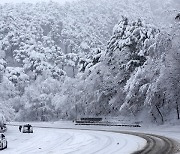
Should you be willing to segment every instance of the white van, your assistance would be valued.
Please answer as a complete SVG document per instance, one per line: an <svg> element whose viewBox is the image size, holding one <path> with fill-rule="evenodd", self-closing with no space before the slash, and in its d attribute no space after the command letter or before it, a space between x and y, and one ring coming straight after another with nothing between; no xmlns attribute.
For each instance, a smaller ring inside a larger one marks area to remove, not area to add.
<svg viewBox="0 0 180 154"><path fill-rule="evenodd" d="M0 134L0 150L2 150L6 148L7 148L7 141L4 135L5 134Z"/></svg>

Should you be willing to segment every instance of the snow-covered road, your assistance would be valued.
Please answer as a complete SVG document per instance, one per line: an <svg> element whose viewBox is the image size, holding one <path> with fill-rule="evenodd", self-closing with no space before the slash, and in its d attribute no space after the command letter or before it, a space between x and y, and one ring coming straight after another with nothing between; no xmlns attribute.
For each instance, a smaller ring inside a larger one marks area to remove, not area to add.
<svg viewBox="0 0 180 154"><path fill-rule="evenodd" d="M34 134L24 134L19 132L17 126L8 126L8 130L5 134L7 138L8 142L8 148L0 152L3 154L128 154L141 149L145 146L146 142L144 139L135 136L109 132L96 131L82 130L58 129L48 128L34 128Z"/></svg>

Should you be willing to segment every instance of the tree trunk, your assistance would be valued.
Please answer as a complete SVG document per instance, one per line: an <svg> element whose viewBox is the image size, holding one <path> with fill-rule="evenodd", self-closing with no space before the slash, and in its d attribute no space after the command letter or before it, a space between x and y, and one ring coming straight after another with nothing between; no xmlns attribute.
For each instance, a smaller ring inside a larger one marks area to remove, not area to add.
<svg viewBox="0 0 180 154"><path fill-rule="evenodd" d="M0 72L0 83L2 83L3 78L3 74L1 70Z"/></svg>
<svg viewBox="0 0 180 154"><path fill-rule="evenodd" d="M63 63L61 67L63 67L60 69L64 70L64 64Z"/></svg>
<svg viewBox="0 0 180 154"><path fill-rule="evenodd" d="M164 123L163 115L162 114L157 105L156 104L156 108L158 112L161 117L162 123Z"/></svg>
<svg viewBox="0 0 180 154"><path fill-rule="evenodd" d="M59 113L60 112L56 111L56 116L57 120L59 117Z"/></svg>
<svg viewBox="0 0 180 154"><path fill-rule="evenodd" d="M177 115L178 121L180 119L179 106L177 100L176 103L176 107Z"/></svg>
<svg viewBox="0 0 180 154"><path fill-rule="evenodd" d="M78 111L77 104L75 104L75 109L76 115L75 119L76 118L75 120L77 120L77 113Z"/></svg>
<svg viewBox="0 0 180 154"><path fill-rule="evenodd" d="M72 66L73 70L73 78L75 78L75 68L76 67Z"/></svg>

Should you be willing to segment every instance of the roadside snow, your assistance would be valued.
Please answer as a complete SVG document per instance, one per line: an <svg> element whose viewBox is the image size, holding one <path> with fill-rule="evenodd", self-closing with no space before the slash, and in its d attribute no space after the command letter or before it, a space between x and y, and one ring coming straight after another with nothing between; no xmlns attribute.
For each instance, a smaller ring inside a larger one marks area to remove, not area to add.
<svg viewBox="0 0 180 154"><path fill-rule="evenodd" d="M144 126L140 128L119 127L99 126L84 126L74 125L74 123L65 121L60 121L58 122L51 122L31 123L34 127L34 134L23 134L18 131L18 126L8 126L8 130L5 135L6 135L8 142L8 148L0 152L3 154L25 154L23 153L30 154L34 154L38 153L47 154L92 154L128 154L140 149L144 147L146 143L145 140L135 136L127 135L117 133L98 131L95 130L121 131L131 131L144 133L155 134L165 136L174 139L180 143L180 126L172 126L168 125L160 126ZM15 123L11 123L9 124L22 125L26 123ZM92 129L90 130L77 130L79 129ZM39 127L51 127L49 128L37 128Z"/></svg>
<svg viewBox="0 0 180 154"><path fill-rule="evenodd" d="M59 122L57 123L30 123L34 126L49 127L55 127L64 128L62 127L75 128L73 129L67 129L45 128L40 128L34 127L34 133L30 134L23 134L18 131L18 126L8 126L8 130L5 134L7 138L8 142L8 148L0 152L3 154L25 154L23 153L30 154L59 154L106 154L128 154L133 152L139 150L145 146L146 142L145 140L135 136L116 133L99 131L81 130L74 130L80 126L76 127L72 122ZM15 123L18 124L23 124L21 123Z"/></svg>
<svg viewBox="0 0 180 154"><path fill-rule="evenodd" d="M50 0L0 0L0 4L11 3L23 3L21 2L30 3L44 2L49 2ZM57 2L61 4L64 4L66 2L71 2L76 0L51 0L52 1Z"/></svg>

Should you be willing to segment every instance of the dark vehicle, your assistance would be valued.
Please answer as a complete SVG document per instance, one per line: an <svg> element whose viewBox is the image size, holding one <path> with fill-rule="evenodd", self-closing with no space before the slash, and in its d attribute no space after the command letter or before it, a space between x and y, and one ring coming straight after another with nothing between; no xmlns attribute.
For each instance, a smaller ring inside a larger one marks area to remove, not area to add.
<svg viewBox="0 0 180 154"><path fill-rule="evenodd" d="M25 133L33 133L33 127L29 124L27 124L22 127L22 132Z"/></svg>
<svg viewBox="0 0 180 154"><path fill-rule="evenodd" d="M4 135L5 134L0 134L0 150L2 150L6 148L7 148L7 141Z"/></svg>
<svg viewBox="0 0 180 154"><path fill-rule="evenodd" d="M4 133L7 129L6 124L4 124L0 126L0 133Z"/></svg>

